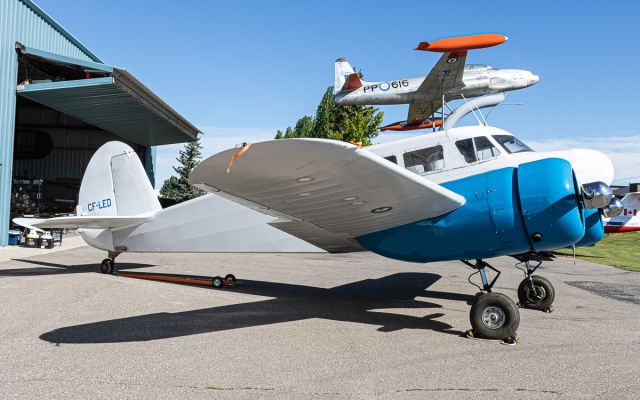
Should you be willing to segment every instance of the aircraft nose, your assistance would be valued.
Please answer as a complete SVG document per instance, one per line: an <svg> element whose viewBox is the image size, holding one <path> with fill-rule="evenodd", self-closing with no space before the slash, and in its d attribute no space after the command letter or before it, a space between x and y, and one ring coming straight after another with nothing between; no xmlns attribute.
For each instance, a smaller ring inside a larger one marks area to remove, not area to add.
<svg viewBox="0 0 640 400"><path fill-rule="evenodd" d="M576 175L576 178L580 184L600 181L610 186L614 177L614 167L612 162L607 155L599 151L588 149L573 149L570 151L571 157L571 162Z"/></svg>
<svg viewBox="0 0 640 400"><path fill-rule="evenodd" d="M535 84L539 81L539 76L533 73L531 73L528 81L528 85L531 86Z"/></svg>

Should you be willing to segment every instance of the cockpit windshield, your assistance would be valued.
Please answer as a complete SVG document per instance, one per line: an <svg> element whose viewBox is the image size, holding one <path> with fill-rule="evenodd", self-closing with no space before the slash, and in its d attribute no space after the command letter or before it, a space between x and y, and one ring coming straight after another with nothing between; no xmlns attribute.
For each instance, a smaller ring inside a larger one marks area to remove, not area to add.
<svg viewBox="0 0 640 400"><path fill-rule="evenodd" d="M534 151L521 141L514 136L508 135L493 135L492 137L510 154L522 152L531 152Z"/></svg>

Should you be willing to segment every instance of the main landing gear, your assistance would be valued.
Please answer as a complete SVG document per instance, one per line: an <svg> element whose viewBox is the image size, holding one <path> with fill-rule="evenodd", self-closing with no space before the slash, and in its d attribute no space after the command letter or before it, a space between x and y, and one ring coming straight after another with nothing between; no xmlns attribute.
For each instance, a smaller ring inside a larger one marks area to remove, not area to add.
<svg viewBox="0 0 640 400"><path fill-rule="evenodd" d="M500 275L499 271L481 259L479 259L472 263L466 260L461 261L471 267L478 270L482 281L481 293L476 299L470 310L470 321L472 329L466 332L468 337L479 337L487 339L500 340L509 344L514 344L518 341L517 331L520 321L520 316L518 308L514 301L504 294L492 292L492 288ZM497 274L490 283L487 277L486 268L490 269Z"/></svg>
<svg viewBox="0 0 640 400"><path fill-rule="evenodd" d="M519 307L549 312L553 312L553 302L555 298L555 291L553 286L549 280L541 276L532 275L542 263L544 259L544 255L534 253L532 254L527 254L515 256L515 258L521 262L515 266L524 272L525 277L518 288ZM524 264L524 269L519 267L520 264ZM537 263L534 267L531 263L533 261Z"/></svg>

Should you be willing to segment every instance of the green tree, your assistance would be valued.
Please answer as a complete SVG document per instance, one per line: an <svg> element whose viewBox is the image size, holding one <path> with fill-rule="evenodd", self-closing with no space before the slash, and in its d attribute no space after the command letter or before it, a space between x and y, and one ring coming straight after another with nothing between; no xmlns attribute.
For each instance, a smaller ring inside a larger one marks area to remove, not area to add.
<svg viewBox="0 0 640 400"><path fill-rule="evenodd" d="M335 128L335 123L334 123L336 111L336 105L334 99L333 87L329 87L323 96L316 112L315 123L315 132L318 138L327 138L331 137Z"/></svg>
<svg viewBox="0 0 640 400"><path fill-rule="evenodd" d="M337 105L334 100L333 87L329 87L325 92L318 106L315 117L305 116L298 120L294 128L288 127L284 134L278 130L275 139L307 137L325 138L362 143L363 147L371 144L371 140L377 136L383 119L383 112L378 111L376 107L355 105L343 106Z"/></svg>
<svg viewBox="0 0 640 400"><path fill-rule="evenodd" d="M178 166L174 166L173 168L177 176L172 176L164 182L160 191L160 195L164 198L169 200L175 204L195 198L205 194L204 190L191 186L188 182L188 177L200 161L202 157L201 152L202 147L200 143L200 137L198 136L196 141L185 144L183 149L179 151L179 155L176 159L178 162Z"/></svg>

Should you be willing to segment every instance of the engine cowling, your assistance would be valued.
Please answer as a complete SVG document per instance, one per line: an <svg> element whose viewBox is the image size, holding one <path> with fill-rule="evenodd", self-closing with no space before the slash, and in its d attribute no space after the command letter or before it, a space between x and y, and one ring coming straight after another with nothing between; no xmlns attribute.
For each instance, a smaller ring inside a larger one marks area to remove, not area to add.
<svg viewBox="0 0 640 400"><path fill-rule="evenodd" d="M519 166L517 170L519 195L522 215L532 249L536 251L552 250L572 245L582 239L585 233L585 227L579 197L571 164L566 160L558 158L550 158L523 164Z"/></svg>
<svg viewBox="0 0 640 400"><path fill-rule="evenodd" d="M574 245L577 247L591 246L595 244L604 238L604 224L602 220L602 216L600 210L596 209L589 210L584 210L585 222L585 233L583 237L579 242Z"/></svg>
<svg viewBox="0 0 640 400"><path fill-rule="evenodd" d="M387 257L406 261L419 262L484 258L521 253L533 250L544 251L570 246L581 241L596 241L603 230L594 216L599 210L585 210L579 186L570 162L560 158L550 158L522 164L517 168L509 167L441 184L446 188L464 196L467 202L460 208L442 216L372 233L357 238L361 245L370 250ZM585 225L585 211L589 219L588 226Z"/></svg>

